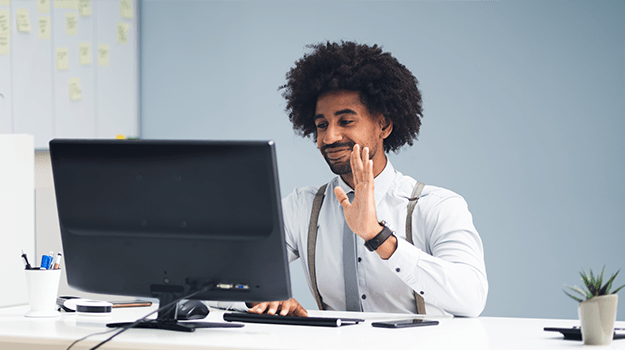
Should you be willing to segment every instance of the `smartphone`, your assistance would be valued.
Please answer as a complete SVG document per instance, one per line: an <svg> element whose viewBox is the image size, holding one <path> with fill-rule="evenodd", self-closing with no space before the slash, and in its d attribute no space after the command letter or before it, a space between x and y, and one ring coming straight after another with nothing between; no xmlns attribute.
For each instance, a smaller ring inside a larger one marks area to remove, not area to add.
<svg viewBox="0 0 625 350"><path fill-rule="evenodd" d="M413 319L406 319L402 320L389 321L377 322L373 322L372 325L373 327L394 328L401 328L414 327L434 325L438 325L439 321L435 320Z"/></svg>

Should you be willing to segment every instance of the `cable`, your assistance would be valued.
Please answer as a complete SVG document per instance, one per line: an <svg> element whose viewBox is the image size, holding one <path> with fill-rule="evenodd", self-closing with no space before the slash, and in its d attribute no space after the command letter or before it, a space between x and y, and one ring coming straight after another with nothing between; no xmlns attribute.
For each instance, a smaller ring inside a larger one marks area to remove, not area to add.
<svg viewBox="0 0 625 350"><path fill-rule="evenodd" d="M110 333L116 330L117 329L113 329L109 330L102 332L90 334L79 339L74 341L67 349L68 350L70 350L73 346L79 342L84 340L88 338L96 335L100 335Z"/></svg>
<svg viewBox="0 0 625 350"><path fill-rule="evenodd" d="M151 312L129 325L123 327L114 334L108 338L104 340L95 346L88 350L93 350L97 349L114 338L120 334L142 322L146 320L150 316L162 310L170 307L176 304L183 299L187 299L207 290L210 289L210 285L203 288L193 293L181 297L163 306L159 305L158 309ZM103 332L95 333L88 335L73 342L66 350L70 350L75 344L88 338L97 335L106 334L115 331L114 329Z"/></svg>

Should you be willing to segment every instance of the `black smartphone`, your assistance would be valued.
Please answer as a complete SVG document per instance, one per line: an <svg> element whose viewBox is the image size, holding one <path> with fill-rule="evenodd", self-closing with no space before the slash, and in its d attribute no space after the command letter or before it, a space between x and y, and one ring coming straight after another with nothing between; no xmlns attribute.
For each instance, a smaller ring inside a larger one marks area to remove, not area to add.
<svg viewBox="0 0 625 350"><path fill-rule="evenodd" d="M414 327L434 325L438 325L439 321L435 320L413 319L406 319L402 320L389 321L377 322L373 322L372 325L373 327L394 328L401 328Z"/></svg>

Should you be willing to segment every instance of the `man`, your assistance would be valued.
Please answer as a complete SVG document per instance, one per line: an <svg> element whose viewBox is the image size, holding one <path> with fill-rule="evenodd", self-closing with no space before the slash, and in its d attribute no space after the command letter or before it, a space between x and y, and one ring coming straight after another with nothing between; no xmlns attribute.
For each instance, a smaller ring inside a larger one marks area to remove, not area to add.
<svg viewBox="0 0 625 350"><path fill-rule="evenodd" d="M417 80L408 69L379 47L343 42L312 45L312 52L300 59L287 75L287 84L282 87L290 120L301 135L313 137L322 155L336 176L318 193L322 196L321 208L312 208L319 188L308 187L297 189L282 201L289 260L301 259L311 289L322 309L438 314L478 316L484 308L488 287L483 257L483 247L464 199L451 191L432 186L424 186L413 211L408 209L417 181L396 171L386 156L386 152L397 151L406 144L411 145L418 135L422 113L422 102ZM250 308L248 312L305 316L308 312L294 299L283 301L259 303ZM309 246L309 239L316 231L316 244ZM407 218L409 230L414 244L407 242ZM318 219L311 222L314 210L318 212ZM349 247L355 237L356 249ZM419 299L426 308L419 310ZM353 201L347 196L353 191Z"/></svg>

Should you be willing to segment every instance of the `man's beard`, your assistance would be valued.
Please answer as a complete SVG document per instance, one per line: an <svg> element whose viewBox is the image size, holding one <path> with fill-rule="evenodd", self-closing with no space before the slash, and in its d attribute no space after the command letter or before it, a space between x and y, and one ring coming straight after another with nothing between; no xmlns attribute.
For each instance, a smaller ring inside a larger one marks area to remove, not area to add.
<svg viewBox="0 0 625 350"><path fill-rule="evenodd" d="M346 161L334 161L330 160L327 151L328 149L339 148L348 148L352 151L355 143L351 141L343 143L337 143L323 146L321 149L322 154L324 158L330 167L331 171L337 175L341 175L350 174L352 171L350 161L350 157L348 157ZM373 159L376 151L377 150L371 149L369 151L369 159Z"/></svg>
<svg viewBox="0 0 625 350"><path fill-rule="evenodd" d="M345 162L331 162L328 158L324 156L324 157L329 165L332 172L338 175L342 175L349 174L352 172L350 163L349 161Z"/></svg>
<svg viewBox="0 0 625 350"><path fill-rule="evenodd" d="M334 161L330 159L328 155L327 150L331 149L340 148L348 148L352 151L355 143L350 141L350 142L341 143L337 143L326 145L321 148L322 155L330 167L331 171L337 175L341 175L348 174L352 172L350 161L348 156L346 161Z"/></svg>

